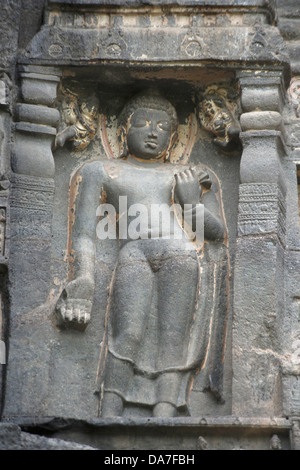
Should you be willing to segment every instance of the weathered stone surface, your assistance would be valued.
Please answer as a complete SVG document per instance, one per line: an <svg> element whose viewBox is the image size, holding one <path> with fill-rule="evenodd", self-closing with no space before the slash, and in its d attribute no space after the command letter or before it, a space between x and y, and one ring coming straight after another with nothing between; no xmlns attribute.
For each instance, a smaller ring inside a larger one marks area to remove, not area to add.
<svg viewBox="0 0 300 470"><path fill-rule="evenodd" d="M11 424L0 423L0 451L19 450L89 450L97 450L92 447L66 441L58 439L48 438L23 432L21 430L18 426Z"/></svg>
<svg viewBox="0 0 300 470"><path fill-rule="evenodd" d="M280 129L282 124L282 118L281 114L275 111L254 111L245 113L240 116L240 121L242 130L254 130L275 129Z"/></svg>
<svg viewBox="0 0 300 470"><path fill-rule="evenodd" d="M164 0L49 0L4 0L1 18L0 108L0 339L6 347L6 364L0 364L0 449L172 449L176 450L255 449L299 449L299 343L300 228L299 221L300 154L299 113L299 32L300 12L296 0ZM118 191L138 201L164 201L165 190L181 203L201 199L206 209L205 243L195 258L177 250L173 260L162 256L159 236L155 244L157 257L149 267L139 248L118 259L118 240L98 240L90 224L100 202L110 203ZM134 95L149 88L158 90L176 110L178 122L175 126L162 117L168 107L167 103L159 109L144 105L121 126L118 117ZM159 172L149 172L149 162L136 162L133 158L147 159L151 153L166 158ZM145 305L150 285L158 277L158 284L153 283L151 311ZM188 308L195 288L198 296L194 316ZM170 325L158 321L157 311L170 314ZM77 272L92 273L93 283L84 282ZM152 133L141 151L144 133L148 126ZM157 140L167 134L168 150ZM180 345L184 359L182 364L175 349ZM215 234L221 222L222 238ZM201 275L197 284L196 265Z"/></svg>
<svg viewBox="0 0 300 470"><path fill-rule="evenodd" d="M299 4L297 0L276 0L277 9L278 13L278 27L281 33L285 40L287 49L291 60L291 66L294 73L300 73L299 48L299 23L300 13Z"/></svg>
<svg viewBox="0 0 300 470"><path fill-rule="evenodd" d="M199 457L198 450L271 450L281 447L282 450L290 450L289 434L292 428L293 423L285 419L275 418L245 418L234 416L215 418L207 416L201 416L195 420L178 418L154 420L150 418L140 418L134 421L130 419L109 419L104 422L97 420L86 422L79 421L50 419L32 423L28 420L20 423L20 427L28 432L43 432L50 436L49 441L57 441L59 446L79 444L106 451L104 455L111 455L110 450L118 449L118 451L139 450L149 451L154 450L178 453L178 449L191 452L194 456L194 463L197 463ZM295 438L297 425L295 421Z"/></svg>

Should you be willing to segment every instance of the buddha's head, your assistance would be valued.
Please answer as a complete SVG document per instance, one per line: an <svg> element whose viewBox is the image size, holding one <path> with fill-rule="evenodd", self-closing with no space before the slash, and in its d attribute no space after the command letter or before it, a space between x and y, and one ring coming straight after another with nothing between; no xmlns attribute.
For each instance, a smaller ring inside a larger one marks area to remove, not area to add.
<svg viewBox="0 0 300 470"><path fill-rule="evenodd" d="M122 112L119 119L119 131L122 147L122 158L129 155L137 159L146 161L165 160L167 155L175 140L177 133L178 122L176 110L171 103L156 92L157 91L150 90L135 96L127 103Z"/></svg>

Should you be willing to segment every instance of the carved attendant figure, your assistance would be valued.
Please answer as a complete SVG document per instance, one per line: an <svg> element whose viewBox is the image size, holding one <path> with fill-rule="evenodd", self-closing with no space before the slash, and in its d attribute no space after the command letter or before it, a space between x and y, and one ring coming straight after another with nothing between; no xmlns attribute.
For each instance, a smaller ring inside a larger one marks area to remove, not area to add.
<svg viewBox="0 0 300 470"><path fill-rule="evenodd" d="M78 150L82 150L86 148L94 138L96 134L97 127L98 105L99 105L97 97L93 95L87 98L82 102L79 103L77 96L69 91L63 89L63 93L67 98L64 104L64 121L69 125L57 134L56 141L56 147L63 147L67 141L72 141L74 149Z"/></svg>
<svg viewBox="0 0 300 470"><path fill-rule="evenodd" d="M139 237L135 239L120 237L118 261L113 276L104 348L105 354L102 411L102 416L121 416L127 405L152 410L154 417L175 416L183 410L187 411L186 398L191 371L203 365L207 354L210 320L203 317L202 309L211 311L203 301L199 310L199 286L200 272L207 272L206 278L213 278L212 272L202 267L201 256L206 264L207 255L200 255L185 233L180 241L172 230L169 237L165 237L159 223L151 221L148 226L142 224ZM94 246L97 220L95 216L101 195L103 201L117 208L119 226L124 215L118 211L120 198L126 196L128 208L140 203L150 211L155 204L168 208L174 199L183 208L185 204L191 204L192 220L194 220L201 200L204 205L204 229L205 239L213 244L221 244L224 236L224 226L208 173L199 167L190 168L167 163L166 159L173 143L177 128L176 111L170 103L154 92L137 95L126 105L120 117L120 133L123 144L122 158L87 163L81 168L79 189L76 201L76 214L72 232L72 248L74 252L74 278L64 290L56 308L65 323L84 326L89 321L94 289ZM128 210L128 225L132 219Z"/></svg>
<svg viewBox="0 0 300 470"><path fill-rule="evenodd" d="M224 149L229 148L238 142L238 138L241 130L238 122L229 108L226 102L225 96L221 93L222 89L218 91L215 87L211 87L206 92L199 104L199 119L204 129L210 132L214 135L214 143Z"/></svg>

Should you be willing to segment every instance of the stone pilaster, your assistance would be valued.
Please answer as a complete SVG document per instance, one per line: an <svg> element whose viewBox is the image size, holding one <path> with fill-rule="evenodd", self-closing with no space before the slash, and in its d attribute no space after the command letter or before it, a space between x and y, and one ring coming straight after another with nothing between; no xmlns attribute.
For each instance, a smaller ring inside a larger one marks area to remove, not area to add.
<svg viewBox="0 0 300 470"><path fill-rule="evenodd" d="M36 374L42 376L44 365L42 358L38 365L33 362L29 365L26 350L35 350L34 337L30 337L30 325L26 324L26 315L39 306L45 304L49 296L50 284L52 214L54 191L54 162L52 150L59 118L59 111L53 108L60 76L59 71L49 67L27 66L20 70L20 101L15 108L15 119L11 166L9 203L10 209L10 243L9 272L10 320L9 361L7 368L6 389L6 406L10 415L16 411L15 403L9 400L13 386L19 380L26 388L26 381L34 383ZM28 345L21 359L18 354L18 346L23 341ZM37 403L32 396L32 406L38 410L43 399L42 393ZM36 321L43 321L37 314ZM26 404L22 412L27 413ZM27 368L26 377L22 374ZM18 391L22 395L22 386Z"/></svg>
<svg viewBox="0 0 300 470"><path fill-rule="evenodd" d="M27 309L27 294L32 289L38 291L37 304L45 300L48 293L47 282L49 275L52 205L54 190L54 162L52 150L59 118L59 111L53 108L58 84L60 79L58 70L51 68L30 66L22 68L20 73L22 102L16 105L16 118L14 138L14 145L12 153L12 168L10 197L11 219L11 277L12 291L11 295L12 309L11 314L12 318ZM18 286L18 296L14 296L14 285ZM20 263L20 253L22 253L22 263ZM19 303L20 295L24 299ZM31 299L28 305L32 305Z"/></svg>
<svg viewBox="0 0 300 470"><path fill-rule="evenodd" d="M300 420L299 418L296 418L292 419L291 441L291 448L294 450L300 450Z"/></svg>
<svg viewBox="0 0 300 470"><path fill-rule="evenodd" d="M267 74L252 71L243 73L240 77L242 113L241 120L243 151L240 168L240 178L237 245L235 266L233 336L233 414L246 415L277 415L281 413L280 395L281 391L280 359L281 349L281 336L284 308L284 283L283 279L286 214L286 186L281 162L285 155L285 134L281 114L284 101L284 90L280 73L271 72Z"/></svg>

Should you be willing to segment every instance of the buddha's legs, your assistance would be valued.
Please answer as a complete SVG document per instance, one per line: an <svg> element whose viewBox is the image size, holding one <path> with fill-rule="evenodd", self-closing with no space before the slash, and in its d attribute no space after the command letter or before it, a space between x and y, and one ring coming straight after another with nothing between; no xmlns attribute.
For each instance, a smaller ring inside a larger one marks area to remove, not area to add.
<svg viewBox="0 0 300 470"><path fill-rule="evenodd" d="M180 367L186 365L187 354L195 308L198 280L198 260L192 253L190 256L182 254L181 255L165 260L158 273L158 346L156 366L157 370ZM157 398L158 402L154 409L153 416L173 416L177 413L175 406L177 402L183 374L179 371L162 373L157 381Z"/></svg>
<svg viewBox="0 0 300 470"><path fill-rule="evenodd" d="M125 395L133 376L133 369L132 365L135 361L143 338L146 325L147 315L150 309L153 284L153 274L149 264L142 253L135 252L135 258L121 258L117 267L115 275L112 296L112 302L110 314L111 328L111 342L105 367L104 387L105 391L102 406L102 416L118 416L122 415L123 407L123 400L120 396Z"/></svg>

